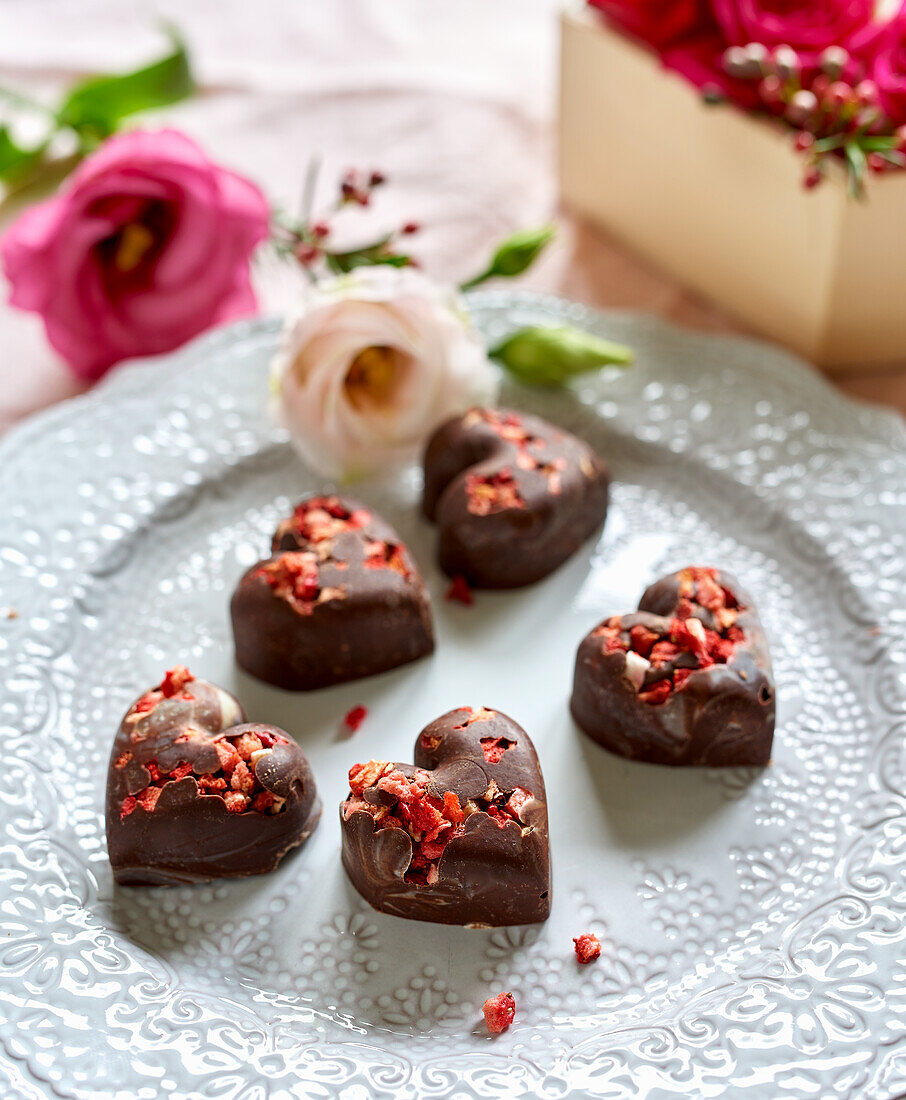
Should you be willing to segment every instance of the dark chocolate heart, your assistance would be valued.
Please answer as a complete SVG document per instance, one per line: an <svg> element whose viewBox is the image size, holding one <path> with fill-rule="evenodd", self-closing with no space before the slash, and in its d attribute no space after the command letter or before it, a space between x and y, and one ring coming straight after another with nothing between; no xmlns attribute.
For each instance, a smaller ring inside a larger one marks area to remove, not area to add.
<svg viewBox="0 0 906 1100"><path fill-rule="evenodd" d="M566 561L605 520L608 497L608 475L606 465L585 442L535 416L507 411L476 408L443 424L429 440L424 460L424 514L439 527L439 565L449 576L463 576L474 586L488 588L521 587L541 579Z"/></svg>
<svg viewBox="0 0 906 1100"><path fill-rule="evenodd" d="M430 603L421 575L405 546L391 527L369 509L345 498L316 496L304 499L278 528L273 539L271 558L248 569L232 596L231 611L237 662L248 672L265 681L290 690L309 690L368 676L410 662L434 651Z"/></svg>
<svg viewBox="0 0 906 1100"><path fill-rule="evenodd" d="M178 668L169 671L160 685L141 696L126 713L115 738L108 771L106 814L108 852L116 882L133 885L167 885L257 874L273 870L287 852L307 839L320 819L321 807L308 761L296 743L277 727L247 722L241 706L231 694Z"/></svg>
<svg viewBox="0 0 906 1100"><path fill-rule="evenodd" d="M401 917L450 924L488 927L532 923L548 919L551 902L550 865L546 798L540 763L529 736L515 721L496 711L465 707L450 711L426 727L416 741L413 765L373 761L350 768L350 794L340 807L344 866L355 888L374 908Z"/></svg>
<svg viewBox="0 0 906 1100"><path fill-rule="evenodd" d="M722 766L766 764L770 759L775 717L775 694L766 639L751 600L731 574L711 568L690 567L656 581L644 593L636 613L610 617L584 637L577 654L571 708L575 720L585 733L615 754L661 764Z"/></svg>

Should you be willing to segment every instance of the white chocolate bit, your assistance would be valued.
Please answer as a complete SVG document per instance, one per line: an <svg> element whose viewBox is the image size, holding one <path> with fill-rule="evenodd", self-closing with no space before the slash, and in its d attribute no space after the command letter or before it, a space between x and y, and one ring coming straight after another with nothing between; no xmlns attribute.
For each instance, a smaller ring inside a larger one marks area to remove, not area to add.
<svg viewBox="0 0 906 1100"><path fill-rule="evenodd" d="M253 771L256 767L258 762L264 757L268 755L273 751L272 748L263 748L250 753L249 764Z"/></svg>
<svg viewBox="0 0 906 1100"><path fill-rule="evenodd" d="M705 631L703 623L698 619L694 617L690 617L686 622L686 627L690 634L699 642L703 645L705 644Z"/></svg>
<svg viewBox="0 0 906 1100"><path fill-rule="evenodd" d="M650 662L639 654L629 650L626 654L626 676L632 684L636 691L640 690L645 678L645 676L650 667Z"/></svg>
<svg viewBox="0 0 906 1100"><path fill-rule="evenodd" d="M221 729L226 729L239 723L242 719L241 711L238 702L230 695L221 688L217 687L215 688L220 705L221 715Z"/></svg>
<svg viewBox="0 0 906 1100"><path fill-rule="evenodd" d="M320 591L316 602L321 603L346 598L346 592L344 587L337 587L325 586Z"/></svg>
<svg viewBox="0 0 906 1100"><path fill-rule="evenodd" d="M723 607L718 609L715 613L715 617L721 629L726 629L735 624L738 614L737 609Z"/></svg>

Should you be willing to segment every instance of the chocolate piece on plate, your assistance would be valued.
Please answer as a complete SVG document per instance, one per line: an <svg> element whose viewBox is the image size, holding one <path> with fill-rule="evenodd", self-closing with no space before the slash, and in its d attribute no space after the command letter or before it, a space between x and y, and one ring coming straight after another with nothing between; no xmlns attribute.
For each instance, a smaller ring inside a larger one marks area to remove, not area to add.
<svg viewBox="0 0 906 1100"><path fill-rule="evenodd" d="M671 765L764 765L770 760L775 718L775 694L766 639L751 600L731 574L712 568L690 567L656 581L644 593L636 613L613 616L596 627L583 640L577 653L571 711L583 731L610 751L634 759Z"/></svg>
<svg viewBox="0 0 906 1100"><path fill-rule="evenodd" d="M374 908L399 917L482 928L546 921L551 907L551 887L546 798L540 764L527 732L504 714L485 708L462 707L449 712L423 729L416 742L413 765L373 760L350 768L350 793L340 807L343 864L355 888Z"/></svg>
<svg viewBox="0 0 906 1100"><path fill-rule="evenodd" d="M246 723L242 707L232 695L178 667L169 671L160 685L141 696L126 712L115 739L108 770L106 814L108 852L116 882L132 885L169 885L264 873L273 870L288 851L303 842L314 831L322 810L305 753L281 729L257 723Z"/></svg>
<svg viewBox="0 0 906 1100"><path fill-rule="evenodd" d="M473 587L508 588L524 586L541 579L566 561L605 521L608 497L607 466L585 442L537 417L507 410L474 408L440 426L428 443L424 459L424 512L439 528L439 565L450 576L463 576Z"/></svg>
<svg viewBox="0 0 906 1100"><path fill-rule="evenodd" d="M417 566L394 530L371 510L345 498L314 496L302 500L274 534L271 557L252 566L241 579L232 597L231 610L237 662L248 672L262 680L290 690L310 690L364 677L410 662L434 651L434 637L429 598Z"/></svg>

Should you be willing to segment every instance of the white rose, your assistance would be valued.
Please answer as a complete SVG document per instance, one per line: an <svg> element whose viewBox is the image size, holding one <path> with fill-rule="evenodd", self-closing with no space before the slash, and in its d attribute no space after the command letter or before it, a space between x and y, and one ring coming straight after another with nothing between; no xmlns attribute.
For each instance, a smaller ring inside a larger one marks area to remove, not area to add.
<svg viewBox="0 0 906 1100"><path fill-rule="evenodd" d="M273 362L273 378L279 418L289 429L294 447L308 464L324 475L347 480L378 473L416 459L429 433L447 418L474 404L494 403L499 379L476 332L471 328L463 301L453 290L435 284L417 271L380 266L362 268L314 287L298 315L287 320L281 347Z"/></svg>

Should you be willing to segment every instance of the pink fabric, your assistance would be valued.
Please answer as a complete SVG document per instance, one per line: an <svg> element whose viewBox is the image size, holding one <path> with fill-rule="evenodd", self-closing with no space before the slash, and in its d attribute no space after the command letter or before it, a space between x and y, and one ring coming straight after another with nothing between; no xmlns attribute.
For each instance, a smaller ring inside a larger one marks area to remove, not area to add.
<svg viewBox="0 0 906 1100"><path fill-rule="evenodd" d="M143 116L142 126L171 124L198 140L212 159L251 177L275 200L293 209L299 201L306 164L315 153L322 156L322 197L327 200L338 177L348 166L381 167L391 179L364 217L351 211L342 224L354 236L414 219L426 228L410 242L431 275L456 279L472 274L487 257L488 242L522 225L541 223L556 213L554 155L558 10L563 0L465 0L443 5L411 0L257 0L252 18L247 0L134 0L126 6L119 0L30 0L9 7L0 41L0 66L4 83L49 98L79 75L142 62L162 47L156 28L163 17L177 23L191 45L204 94L161 115ZM519 286L564 294L597 305L648 310L693 326L727 330L731 323L598 232L559 214L560 239ZM39 318L10 309L0 289L0 427L79 390L79 384L49 348ZM255 270L256 289L264 311L280 311L296 294L298 275L278 261L266 259ZM906 406L906 374L847 382L845 388Z"/></svg>

